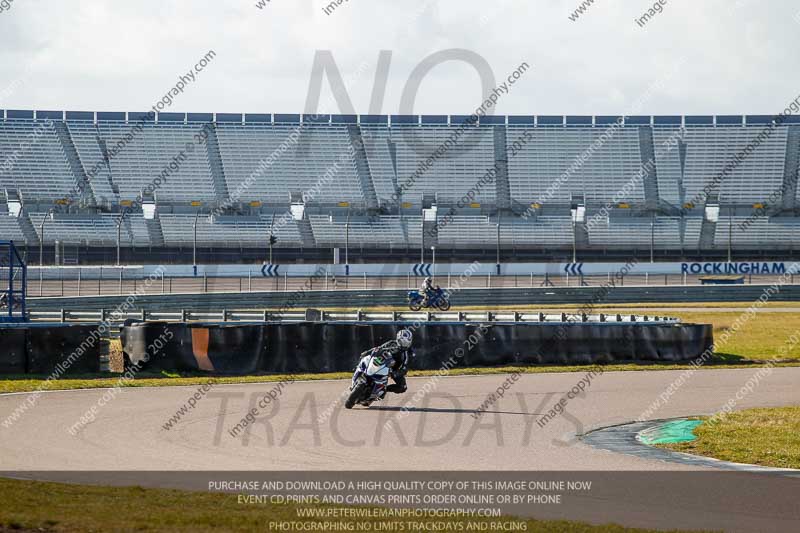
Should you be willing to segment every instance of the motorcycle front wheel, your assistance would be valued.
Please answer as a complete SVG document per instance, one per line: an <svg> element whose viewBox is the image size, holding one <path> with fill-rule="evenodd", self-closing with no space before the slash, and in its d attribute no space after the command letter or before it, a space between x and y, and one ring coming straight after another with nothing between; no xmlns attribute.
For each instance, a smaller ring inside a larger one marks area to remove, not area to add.
<svg viewBox="0 0 800 533"><path fill-rule="evenodd" d="M346 409L350 409L354 406L356 402L362 399L365 391L367 387L367 383L363 382L357 385L352 391L348 397L344 405Z"/></svg>
<svg viewBox="0 0 800 533"><path fill-rule="evenodd" d="M451 305L449 301L450 300L443 299L438 302L437 306L439 310L443 311L447 311L450 309Z"/></svg>

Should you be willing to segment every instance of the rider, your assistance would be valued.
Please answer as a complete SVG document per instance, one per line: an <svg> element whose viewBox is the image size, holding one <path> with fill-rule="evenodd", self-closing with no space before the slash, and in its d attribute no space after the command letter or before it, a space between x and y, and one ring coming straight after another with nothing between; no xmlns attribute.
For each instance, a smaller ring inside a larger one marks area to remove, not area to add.
<svg viewBox="0 0 800 533"><path fill-rule="evenodd" d="M389 341L373 349L383 354L387 359L391 358L392 362L389 365L391 369L390 375L394 382L386 387L386 391L398 394L404 393L407 389L407 385L405 376L408 370L408 365L410 358L415 356L413 349L411 348L413 337L412 331L406 329L402 329L397 334L395 339ZM367 355L374 350L368 350L362 354L362 357Z"/></svg>
<svg viewBox="0 0 800 533"><path fill-rule="evenodd" d="M424 298L422 303L423 307L427 307L429 303L430 298L433 294L434 289L432 283L431 277L426 277L423 282L420 292Z"/></svg>

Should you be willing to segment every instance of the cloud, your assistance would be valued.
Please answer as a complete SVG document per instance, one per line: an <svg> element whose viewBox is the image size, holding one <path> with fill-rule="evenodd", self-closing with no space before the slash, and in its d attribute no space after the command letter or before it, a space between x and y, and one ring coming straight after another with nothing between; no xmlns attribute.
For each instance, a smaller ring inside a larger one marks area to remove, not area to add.
<svg viewBox="0 0 800 533"><path fill-rule="evenodd" d="M634 21L644 7L621 0L602 0L574 22L567 17L580 1L536 2L457 0L349 0L327 16L322 9L330 0L271 0L263 10L255 7L256 0L223 3L216 0L141 0L136 2L61 0L16 0L13 9L0 14L0 64L4 65L0 91L30 70L24 89L4 94L4 108L118 110L146 109L209 49L217 51L217 60L172 107L185 111L299 112L303 109L315 50L331 49L344 76L371 66L351 87L350 96L358 112L367 112L379 49L394 51L383 112L396 113L408 75L423 58L445 48L470 48L487 59L499 81L525 60L535 68L498 106L498 114L600 114L621 112L680 57L688 58L681 73L651 99L643 113L664 114L699 113L771 113L800 91L795 54L800 45L800 24L794 19L798 9L792 0L773 0L766 9L760 2L670 0L661 14L641 29ZM417 113L466 113L480 102L480 84L474 69L464 64L447 63L435 68L422 84L416 107ZM330 87L323 85L323 102Z"/></svg>

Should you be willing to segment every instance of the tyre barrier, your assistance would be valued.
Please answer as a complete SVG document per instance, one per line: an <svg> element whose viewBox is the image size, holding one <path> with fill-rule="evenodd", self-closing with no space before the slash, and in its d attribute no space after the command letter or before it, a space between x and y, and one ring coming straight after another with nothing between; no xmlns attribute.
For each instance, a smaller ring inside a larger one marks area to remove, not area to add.
<svg viewBox="0 0 800 533"><path fill-rule="evenodd" d="M56 378L66 375L86 374L99 372L102 340L96 325L46 324L16 324L0 326L0 374L32 374L51 375Z"/></svg>
<svg viewBox="0 0 800 533"><path fill-rule="evenodd" d="M622 323L519 323L507 322L467 323L371 322L367 323L313 322L253 324L138 322L123 326L121 336L126 364L149 370L196 371L225 374L246 374L256 372L285 373L315 373L352 371L362 352L395 337L399 328L413 329L416 355L411 368L432 370L439 369L449 360L449 367L466 367L544 364L587 364L644 361L683 361L695 358L713 346L712 326L701 324L670 324L650 322Z"/></svg>

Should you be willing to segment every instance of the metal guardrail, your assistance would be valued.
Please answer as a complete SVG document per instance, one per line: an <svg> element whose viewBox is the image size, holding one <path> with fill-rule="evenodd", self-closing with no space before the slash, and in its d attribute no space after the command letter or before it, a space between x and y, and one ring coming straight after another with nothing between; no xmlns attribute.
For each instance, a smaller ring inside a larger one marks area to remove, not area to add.
<svg viewBox="0 0 800 533"><path fill-rule="evenodd" d="M363 312L359 311L339 312L331 312L321 311L319 319L323 321L364 322L374 321L477 322L499 322L552 323L577 322L588 323L625 322L629 323L646 322L679 323L679 319L661 316L619 314L554 313L509 311L495 312L491 311L449 312ZM114 325L119 325L128 319L147 321L182 322L210 322L233 323L278 321L283 322L298 322L308 320L306 311L295 311L276 313L268 311L238 311L200 312L187 310L150 312L145 310L114 315L104 309L93 311L79 311L62 309L58 311L34 311L30 313L31 320L37 322L80 323L99 323L105 320Z"/></svg>

